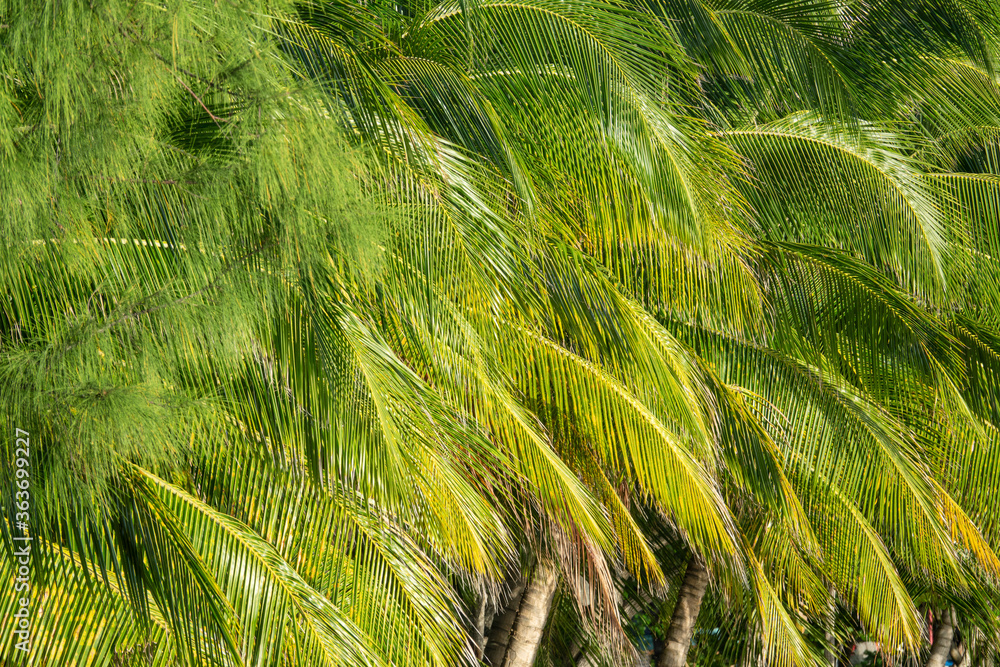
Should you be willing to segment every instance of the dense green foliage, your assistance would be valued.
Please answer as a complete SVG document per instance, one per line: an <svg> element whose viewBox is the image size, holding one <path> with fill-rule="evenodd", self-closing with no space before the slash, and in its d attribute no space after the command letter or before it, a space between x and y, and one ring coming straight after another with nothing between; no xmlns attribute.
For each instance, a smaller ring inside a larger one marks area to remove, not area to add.
<svg viewBox="0 0 1000 667"><path fill-rule="evenodd" d="M0 0L0 401L4 415L0 660L22 665L13 628L16 528L15 428L30 432L32 663L36 665L476 665L476 609L502 609L512 582L539 561L556 562L562 575L536 664L627 664L645 631L662 638L685 565L693 553L712 573L692 660L817 665L826 649L869 636L894 660L927 656L927 610L953 608L972 661L988 661L1000 647L1000 190L1000 5L990 0L473 0L443 3L336 0Z"/></svg>

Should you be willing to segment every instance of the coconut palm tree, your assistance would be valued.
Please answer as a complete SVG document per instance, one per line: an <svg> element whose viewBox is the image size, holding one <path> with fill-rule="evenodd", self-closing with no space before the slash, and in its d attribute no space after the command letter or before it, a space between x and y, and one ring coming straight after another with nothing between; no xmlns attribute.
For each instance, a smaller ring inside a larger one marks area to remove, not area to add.
<svg viewBox="0 0 1000 667"><path fill-rule="evenodd" d="M546 334L573 310L531 295L551 277L553 259L516 240L524 221L502 212L484 174L455 151L447 180L420 162L374 165L352 191L347 155L320 90L294 77L296 16L288 12L263 17L208 5L116 11L111 7L51 8L39 19L20 7L8 7L7 95L18 118L6 147L9 163L25 170L4 194L13 214L4 266L9 299L5 315L4 402L13 420L40 442L32 532L48 544L36 562L43 595L63 595L55 613L37 620L49 661L74 661L85 655L155 654L157 660L271 663L276 660L452 663L469 658L441 569L473 582L490 577L512 552L508 526L524 517L586 550L599 567L613 534L588 491L553 451L546 430L515 392L503 360L482 338L502 316L521 349L549 354L580 378L597 378L620 410L634 400L620 384ZM678 520L707 550L733 551L726 510L707 475L681 442L681 424L667 426L646 414L646 439L624 453L645 465L639 479L664 498L699 498ZM705 429L679 353L651 329L645 353L674 391L661 397L691 429ZM117 614L80 643L64 645L58 635L80 624L85 586L100 585L99 604ZM640 457L653 441L666 443L669 478ZM471 244L436 256L419 251L428 235ZM66 35L43 54L34 47L54 24ZM73 38L79 19L96 41ZM261 507L261 494L289 499ZM95 43L107 49L94 65ZM196 44L189 54L172 44Z"/></svg>
<svg viewBox="0 0 1000 667"><path fill-rule="evenodd" d="M742 618L757 638L747 649L773 662L807 663L821 655L805 624L828 629L832 603L890 647L922 648L918 593L992 603L987 583L996 575L991 498L976 493L994 471L991 179L951 173L990 143L991 103L957 103L989 88L995 29L987 7L819 3L631 4L533 1L521 3L46 4L40 13L11 2L4 9L5 158L14 175L3 187L6 237L3 404L36 444L31 530L46 542L36 555L37 588L52 604L35 625L52 664L150 659L155 664L460 664L485 654L492 665L551 660L560 618L607 660L626 657L615 585L626 571L654 595L678 591L664 664L683 664L703 599ZM478 643L468 640L461 591L479 599ZM61 640L87 616L102 612L83 639Z"/></svg>

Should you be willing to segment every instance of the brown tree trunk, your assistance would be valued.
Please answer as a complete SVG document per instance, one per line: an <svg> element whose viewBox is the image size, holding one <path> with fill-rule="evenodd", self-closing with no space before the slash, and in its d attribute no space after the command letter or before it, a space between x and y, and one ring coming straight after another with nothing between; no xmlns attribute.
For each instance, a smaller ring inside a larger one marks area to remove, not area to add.
<svg viewBox="0 0 1000 667"><path fill-rule="evenodd" d="M500 663L504 667L531 667L535 659L559 580L558 570L552 563L540 562L537 566L534 574L523 595L504 661Z"/></svg>
<svg viewBox="0 0 1000 667"><path fill-rule="evenodd" d="M666 638L666 645L657 662L657 667L684 667L690 646L695 624L708 584L708 573L702 560L697 556L693 556L688 565L684 580L679 592L677 601Z"/></svg>
<svg viewBox="0 0 1000 667"><path fill-rule="evenodd" d="M486 645L485 656L487 663L495 667L500 667L506 654L512 629L517 618L526 582L522 577L511 591L510 597L506 605L493 620Z"/></svg>
<svg viewBox="0 0 1000 667"><path fill-rule="evenodd" d="M929 658L925 667L943 667L949 656L954 635L954 611L949 609L942 613L939 626L934 633L934 639Z"/></svg>

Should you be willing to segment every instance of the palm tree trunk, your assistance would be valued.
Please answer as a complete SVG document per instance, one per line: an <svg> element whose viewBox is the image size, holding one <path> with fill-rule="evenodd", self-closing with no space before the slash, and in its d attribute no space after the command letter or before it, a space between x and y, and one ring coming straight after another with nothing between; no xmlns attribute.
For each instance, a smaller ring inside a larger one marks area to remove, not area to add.
<svg viewBox="0 0 1000 667"><path fill-rule="evenodd" d="M505 667L531 667L537 653L559 580L558 571L552 563L540 562L523 596L504 661L500 663Z"/></svg>
<svg viewBox="0 0 1000 667"><path fill-rule="evenodd" d="M684 580L679 592L677 601L666 638L666 645L657 662L657 667L684 667L695 625L708 584L708 573L702 560L697 556L693 556L688 565Z"/></svg>
<svg viewBox="0 0 1000 667"><path fill-rule="evenodd" d="M522 577L515 585L511 592L510 598L500 614L495 617L491 626L485 652L486 662L495 667L500 667L506 654L512 629L517 618L526 582Z"/></svg>
<svg viewBox="0 0 1000 667"><path fill-rule="evenodd" d="M479 661L483 658L486 642L485 632L486 622L486 613L487 599L485 594L481 591L476 593L474 623L473 634L472 638L475 650L476 657Z"/></svg>
<svg viewBox="0 0 1000 667"><path fill-rule="evenodd" d="M941 616L941 621L939 626L934 634L934 640L926 667L944 667L946 661L948 660L954 635L954 614L953 610L945 610Z"/></svg>
<svg viewBox="0 0 1000 667"><path fill-rule="evenodd" d="M828 589L830 600L829 610L825 635L826 645L824 652L826 662L829 667L837 667L838 663L838 655L835 632L836 608L835 590L832 584Z"/></svg>

